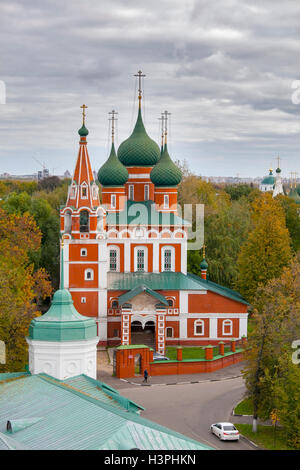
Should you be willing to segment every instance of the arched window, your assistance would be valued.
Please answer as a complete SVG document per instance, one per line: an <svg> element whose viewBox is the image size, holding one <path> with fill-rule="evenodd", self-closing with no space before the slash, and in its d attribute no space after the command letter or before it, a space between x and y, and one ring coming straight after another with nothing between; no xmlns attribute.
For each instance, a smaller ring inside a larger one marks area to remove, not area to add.
<svg viewBox="0 0 300 470"><path fill-rule="evenodd" d="M86 269L85 272L85 280L88 280L89 281L94 279L94 273L93 269Z"/></svg>
<svg viewBox="0 0 300 470"><path fill-rule="evenodd" d="M111 208L114 209L116 208L116 196L117 195L113 194L111 196Z"/></svg>
<svg viewBox="0 0 300 470"><path fill-rule="evenodd" d="M76 195L76 185L77 184L73 183L72 184L70 187L70 199L75 199Z"/></svg>
<svg viewBox="0 0 300 470"><path fill-rule="evenodd" d="M110 246L109 249L109 270L115 272L119 272L120 267L119 252L119 247L115 246Z"/></svg>
<svg viewBox="0 0 300 470"><path fill-rule="evenodd" d="M81 186L81 198L83 199L87 199L88 197L88 186L86 182L83 182Z"/></svg>
<svg viewBox="0 0 300 470"><path fill-rule="evenodd" d="M101 209L97 211L97 232L103 232L103 214L101 210Z"/></svg>
<svg viewBox="0 0 300 470"><path fill-rule="evenodd" d="M228 320L224 320L222 324L222 334L225 335L232 335L232 327L233 325L232 320L226 319Z"/></svg>
<svg viewBox="0 0 300 470"><path fill-rule="evenodd" d="M162 272L166 271L167 272L175 271L175 251L174 247L168 246L166 246L162 248L161 268Z"/></svg>
<svg viewBox="0 0 300 470"><path fill-rule="evenodd" d="M171 307L175 306L174 305L174 300L172 299L167 299L168 305Z"/></svg>
<svg viewBox="0 0 300 470"><path fill-rule="evenodd" d="M134 248L134 271L143 272L147 272L148 266L148 252L146 247L142 247L138 246Z"/></svg>
<svg viewBox="0 0 300 470"><path fill-rule="evenodd" d="M166 330L166 337L168 338L172 338L173 336L173 328L171 327L167 327Z"/></svg>
<svg viewBox="0 0 300 470"><path fill-rule="evenodd" d="M118 301L117 300L113 300L111 303L111 308L116 309L117 309L119 305L118 306Z"/></svg>
<svg viewBox="0 0 300 470"><path fill-rule="evenodd" d="M164 209L168 209L169 207L169 195L164 195Z"/></svg>
<svg viewBox="0 0 300 470"><path fill-rule="evenodd" d="M83 256L83 257L87 256L87 249L86 248L82 248L80 251L81 256Z"/></svg>
<svg viewBox="0 0 300 470"><path fill-rule="evenodd" d="M204 327L205 325L203 320L196 320L194 323L194 335L204 335L205 330Z"/></svg>
<svg viewBox="0 0 300 470"><path fill-rule="evenodd" d="M145 201L149 200L149 184L146 184L144 187L144 199Z"/></svg>
<svg viewBox="0 0 300 470"><path fill-rule="evenodd" d="M86 210L82 210L80 213L80 232L88 232L89 230L89 212Z"/></svg>
<svg viewBox="0 0 300 470"><path fill-rule="evenodd" d="M71 233L72 223L72 216L70 211L66 211L64 217L64 228L66 233Z"/></svg>
<svg viewBox="0 0 300 470"><path fill-rule="evenodd" d="M129 185L128 195L128 199L132 201L134 200L134 185Z"/></svg>

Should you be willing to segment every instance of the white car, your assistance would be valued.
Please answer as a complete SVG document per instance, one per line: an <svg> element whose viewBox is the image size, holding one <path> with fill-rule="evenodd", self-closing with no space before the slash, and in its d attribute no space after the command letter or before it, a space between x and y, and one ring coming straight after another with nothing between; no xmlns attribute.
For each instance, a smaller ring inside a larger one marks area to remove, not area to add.
<svg viewBox="0 0 300 470"><path fill-rule="evenodd" d="M211 432L211 433L215 434L220 440L239 440L239 432L236 428L232 423L224 422L218 422L220 423L212 424L210 428Z"/></svg>

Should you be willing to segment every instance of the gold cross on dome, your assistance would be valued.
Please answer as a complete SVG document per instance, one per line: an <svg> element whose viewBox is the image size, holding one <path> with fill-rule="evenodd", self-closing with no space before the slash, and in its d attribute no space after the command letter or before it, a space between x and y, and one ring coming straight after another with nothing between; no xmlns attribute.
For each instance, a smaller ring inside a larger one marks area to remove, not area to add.
<svg viewBox="0 0 300 470"><path fill-rule="evenodd" d="M143 77L147 76L141 72L143 71L139 70L137 74L133 75L136 77L138 77L139 82L139 86L138 90L139 96L138 94L139 103L140 103L142 95L142 86L141 81L142 77Z"/></svg>
<svg viewBox="0 0 300 470"><path fill-rule="evenodd" d="M203 259L205 259L205 252L206 246L207 245L203 244Z"/></svg>
<svg viewBox="0 0 300 470"><path fill-rule="evenodd" d="M115 128L115 122L117 119L115 116L119 113L114 110L113 109L110 113L109 111L109 115L111 115L111 118L108 119L112 121L112 142L114 142Z"/></svg>
<svg viewBox="0 0 300 470"><path fill-rule="evenodd" d="M81 106L79 107L83 109L82 113L83 119L83 125L85 125L85 119L86 115L85 110L89 107L87 106L84 104Z"/></svg>

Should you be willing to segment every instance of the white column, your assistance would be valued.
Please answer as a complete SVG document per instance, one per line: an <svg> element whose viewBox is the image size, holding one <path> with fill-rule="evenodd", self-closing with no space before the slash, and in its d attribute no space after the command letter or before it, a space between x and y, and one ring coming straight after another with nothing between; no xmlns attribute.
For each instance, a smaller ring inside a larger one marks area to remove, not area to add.
<svg viewBox="0 0 300 470"><path fill-rule="evenodd" d="M179 338L181 339L183 339L187 338L187 318L180 318L179 323Z"/></svg>
<svg viewBox="0 0 300 470"><path fill-rule="evenodd" d="M65 239L64 243L63 252L64 263L63 263L64 285L61 287L67 289L69 288L69 244Z"/></svg>
<svg viewBox="0 0 300 470"><path fill-rule="evenodd" d="M180 313L188 314L188 292L186 291L179 291L179 295Z"/></svg>
<svg viewBox="0 0 300 470"><path fill-rule="evenodd" d="M159 242L158 240L154 240L153 243L153 272L155 273L159 273L159 251L160 247L159 246Z"/></svg>
<svg viewBox="0 0 300 470"><path fill-rule="evenodd" d="M218 320L215 316L215 318L210 318L209 323L209 335L210 339L216 339L218 338L217 329L217 324Z"/></svg>
<svg viewBox="0 0 300 470"><path fill-rule="evenodd" d="M187 274L187 242L188 241L184 240L183 241L181 244L181 271L183 274Z"/></svg>
<svg viewBox="0 0 300 470"><path fill-rule="evenodd" d="M130 272L130 245L131 247L129 240L125 240L124 243L124 271L126 272Z"/></svg>
<svg viewBox="0 0 300 470"><path fill-rule="evenodd" d="M106 239L99 239L98 242L98 334L102 341L107 341L107 268L108 270L107 261L107 243Z"/></svg>
<svg viewBox="0 0 300 470"><path fill-rule="evenodd" d="M243 336L247 337L247 329L248 319L248 315L247 315L244 317L239 319L239 338L243 337Z"/></svg>

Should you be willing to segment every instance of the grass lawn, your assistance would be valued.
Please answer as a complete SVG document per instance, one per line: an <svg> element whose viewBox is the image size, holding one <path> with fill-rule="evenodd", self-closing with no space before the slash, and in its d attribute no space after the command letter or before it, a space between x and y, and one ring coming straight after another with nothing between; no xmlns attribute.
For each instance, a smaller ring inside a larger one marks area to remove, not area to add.
<svg viewBox="0 0 300 470"><path fill-rule="evenodd" d="M274 430L273 426L268 426L258 425L257 433L252 433L252 424L235 424L236 428L240 431L240 433L261 447L268 450L296 450L289 446L286 442L284 429L276 427L276 440L274 446Z"/></svg>
<svg viewBox="0 0 300 470"><path fill-rule="evenodd" d="M253 413L253 407L251 399L247 398L243 400L235 407L234 412L236 413L234 414L248 415L252 415Z"/></svg>
<svg viewBox="0 0 300 470"><path fill-rule="evenodd" d="M205 351L206 350L201 347L184 347L182 348L183 354L183 359L201 359L205 357ZM166 353L167 357L172 360L176 360L177 358L177 347L173 347L171 346L166 348ZM214 348L214 355L218 354L218 346Z"/></svg>

